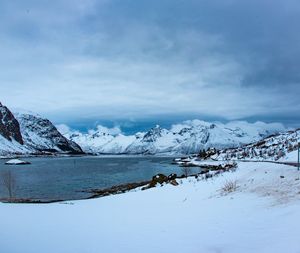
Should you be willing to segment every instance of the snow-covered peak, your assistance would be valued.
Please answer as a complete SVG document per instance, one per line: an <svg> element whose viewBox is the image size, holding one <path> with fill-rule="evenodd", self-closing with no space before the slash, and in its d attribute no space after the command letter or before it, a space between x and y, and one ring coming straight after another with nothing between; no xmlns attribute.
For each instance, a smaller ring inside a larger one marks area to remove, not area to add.
<svg viewBox="0 0 300 253"><path fill-rule="evenodd" d="M12 111L16 118L17 117L21 115L29 115L33 116L37 118L44 118L41 115L35 112L28 110L27 110L20 108L13 108Z"/></svg>
<svg viewBox="0 0 300 253"><path fill-rule="evenodd" d="M232 122L225 124L218 122L207 122L199 120L190 120L178 124L174 124L170 129L166 129L157 125L144 133L137 133L129 136L123 135L121 139L120 134L112 135L110 131L99 131L93 130L85 134L77 131L69 131L65 136L71 139L80 145L86 152L97 153L116 153L135 154L182 154L197 153L201 150L213 147L217 148L236 147L259 140L271 134L279 132L284 130L284 126L280 124L269 124L261 122L251 123L240 121ZM97 129L105 129L103 126Z"/></svg>
<svg viewBox="0 0 300 253"><path fill-rule="evenodd" d="M158 125L156 125L156 126L152 128L147 132L145 134L142 141L145 142L155 142L158 138L162 137L162 135L167 133L169 131L165 129L163 129Z"/></svg>
<svg viewBox="0 0 300 253"><path fill-rule="evenodd" d="M49 120L44 118L37 114L28 111L20 110L16 111L14 114L6 107L1 104L0 107L0 156L7 156L19 154L29 154L47 152L82 153L81 149L77 144L63 136Z"/></svg>
<svg viewBox="0 0 300 253"><path fill-rule="evenodd" d="M80 147L74 142L69 140L61 134L53 124L47 119L43 118L37 114L30 114L26 113L26 114L17 113L16 117L20 125L22 136L23 136L25 145L36 151L62 152L81 153L82 151Z"/></svg>

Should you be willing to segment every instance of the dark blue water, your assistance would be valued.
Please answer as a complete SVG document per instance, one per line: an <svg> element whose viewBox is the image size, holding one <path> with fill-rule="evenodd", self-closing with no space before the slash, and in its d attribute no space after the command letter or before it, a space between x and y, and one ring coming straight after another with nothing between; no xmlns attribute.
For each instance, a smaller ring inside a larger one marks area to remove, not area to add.
<svg viewBox="0 0 300 253"><path fill-rule="evenodd" d="M66 200L87 198L91 194L82 192L82 190L97 189L107 188L116 185L133 182L137 182L151 179L155 174L162 173L167 175L172 173L183 174L181 168L171 164L173 158L167 157L74 157L61 157L59 158L29 158L25 159L33 164L27 165L8 166L4 164L6 160L0 160L0 198L7 197L7 191L1 182L1 174L5 171L11 171L15 182L15 192L14 194L16 198L27 198L43 200Z"/></svg>

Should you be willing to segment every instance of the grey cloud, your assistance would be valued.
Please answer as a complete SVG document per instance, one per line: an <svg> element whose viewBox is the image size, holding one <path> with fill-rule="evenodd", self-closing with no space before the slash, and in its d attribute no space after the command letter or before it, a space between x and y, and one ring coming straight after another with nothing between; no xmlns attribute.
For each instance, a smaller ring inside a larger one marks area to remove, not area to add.
<svg viewBox="0 0 300 253"><path fill-rule="evenodd" d="M294 113L300 109L300 103L298 97L300 93L300 35L297 30L300 19L300 4L296 1L275 1L265 0L241 1L235 0L225 1L167 0L161 1L97 0L83 1L58 0L50 1L1 1L0 6L0 52L2 56L0 60L0 91L3 102L11 106L24 107L50 116L55 120L61 119L63 115L77 121L80 114L85 113L86 117L106 119L156 117L177 113L179 119L184 115L209 115L216 118L234 119L272 117L278 119L294 118Z"/></svg>

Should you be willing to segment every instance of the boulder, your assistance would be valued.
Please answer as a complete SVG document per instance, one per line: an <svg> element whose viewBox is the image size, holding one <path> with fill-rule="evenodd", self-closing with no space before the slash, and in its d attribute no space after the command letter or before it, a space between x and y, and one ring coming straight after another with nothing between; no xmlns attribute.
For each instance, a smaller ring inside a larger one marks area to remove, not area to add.
<svg viewBox="0 0 300 253"><path fill-rule="evenodd" d="M174 186L178 186L180 184L175 180L176 179L172 180L171 179L170 184Z"/></svg>

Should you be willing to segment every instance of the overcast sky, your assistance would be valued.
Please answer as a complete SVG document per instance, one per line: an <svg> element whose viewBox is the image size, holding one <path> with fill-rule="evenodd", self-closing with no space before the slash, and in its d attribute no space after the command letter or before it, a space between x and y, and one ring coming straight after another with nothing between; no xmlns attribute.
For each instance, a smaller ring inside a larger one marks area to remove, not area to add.
<svg viewBox="0 0 300 253"><path fill-rule="evenodd" d="M99 123L133 125L137 124L170 123L191 118L197 118L207 120L234 120L238 119L272 121L280 121L295 127L300 121L300 4L298 0L226 0L220 1L180 0L37 0L0 0L0 101L10 107L28 109L48 117L57 124L64 123L76 126Z"/></svg>

